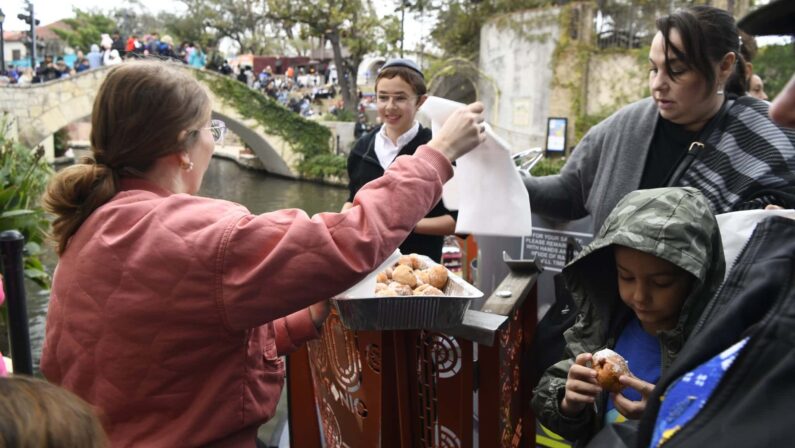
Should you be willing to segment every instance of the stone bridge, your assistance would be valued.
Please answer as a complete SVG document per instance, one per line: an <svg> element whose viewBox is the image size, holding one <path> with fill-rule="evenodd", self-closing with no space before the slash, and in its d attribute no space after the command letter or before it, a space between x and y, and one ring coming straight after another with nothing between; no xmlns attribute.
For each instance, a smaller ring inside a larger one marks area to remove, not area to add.
<svg viewBox="0 0 795 448"><path fill-rule="evenodd" d="M109 66L83 72L72 77L44 83L20 86L12 85L0 87L0 111L8 112L16 118L19 141L31 147L39 144L62 128L73 122L90 116L94 100L101 84L108 72ZM266 133L261 125L253 119L246 118L231 104L216 95L210 85L210 81L223 76L213 72L197 70L186 65L173 64L174 66L187 71L206 87L213 104L212 117L224 120L229 129L238 135L256 154L267 171L274 174L294 178L299 177L295 167L300 155L294 152L291 147L282 137Z"/></svg>

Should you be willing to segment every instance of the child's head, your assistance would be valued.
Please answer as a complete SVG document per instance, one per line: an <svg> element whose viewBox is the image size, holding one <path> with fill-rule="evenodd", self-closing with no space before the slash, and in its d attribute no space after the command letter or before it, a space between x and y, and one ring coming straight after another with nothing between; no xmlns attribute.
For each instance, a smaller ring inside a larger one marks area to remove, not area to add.
<svg viewBox="0 0 795 448"><path fill-rule="evenodd" d="M644 251L616 244L613 248L617 272L618 290L621 300L633 311L644 328L651 332L673 329L676 325L682 305L691 292L695 277L678 265Z"/></svg>
<svg viewBox="0 0 795 448"><path fill-rule="evenodd" d="M682 328L691 328L692 320L697 319L723 279L724 267L723 251L717 222L704 195L694 188L661 188L630 192L620 201L607 218L595 238L564 271L569 288L576 296L595 304L598 309L611 310L618 303L622 303L632 310L649 333L673 329L681 324Z"/></svg>
<svg viewBox="0 0 795 448"><path fill-rule="evenodd" d="M88 404L72 393L53 384L31 377L17 375L7 378L0 378L0 446L17 447L102 447L107 446L106 436L98 418Z"/></svg>
<svg viewBox="0 0 795 448"><path fill-rule="evenodd" d="M378 115L388 130L401 134L409 130L414 122L417 111L427 98L427 90L423 76L418 66L412 61L405 59L395 59L387 62L380 70L375 82L376 100Z"/></svg>

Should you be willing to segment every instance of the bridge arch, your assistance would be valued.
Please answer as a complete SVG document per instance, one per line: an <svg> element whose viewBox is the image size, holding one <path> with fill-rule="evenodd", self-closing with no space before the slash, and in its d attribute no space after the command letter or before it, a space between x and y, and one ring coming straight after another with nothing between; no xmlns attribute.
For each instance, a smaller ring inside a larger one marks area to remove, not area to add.
<svg viewBox="0 0 795 448"><path fill-rule="evenodd" d="M31 147L39 144L62 128L91 114L94 100L101 84L111 67L103 67L83 72L71 77L45 83L20 86L10 85L0 87L0 110L7 112L17 119L19 141ZM213 105L212 116L224 120L231 131L235 132L256 154L268 172L287 177L296 178L300 176L295 168L300 157L284 138L265 131L264 127L254 119L247 118L231 104L223 98L219 98L212 88L212 81L225 77L214 72L199 70L186 65L174 64L177 69L189 71L208 91Z"/></svg>

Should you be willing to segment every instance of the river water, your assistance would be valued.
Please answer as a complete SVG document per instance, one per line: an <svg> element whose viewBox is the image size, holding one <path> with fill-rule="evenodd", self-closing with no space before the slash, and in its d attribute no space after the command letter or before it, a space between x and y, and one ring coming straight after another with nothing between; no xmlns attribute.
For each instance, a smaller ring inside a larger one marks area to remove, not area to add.
<svg viewBox="0 0 795 448"><path fill-rule="evenodd" d="M247 207L252 213L259 214L285 208L301 208L310 215L325 211L339 211L347 196L347 189L314 183L290 180L269 176L261 172L242 168L234 162L214 157L205 176L199 195L209 197L223 199L239 203ZM39 362L44 335L47 306L49 299L48 291L42 290L31 283L26 283L27 299L34 370L38 371ZM57 261L54 253L48 253L44 261L51 273Z"/></svg>

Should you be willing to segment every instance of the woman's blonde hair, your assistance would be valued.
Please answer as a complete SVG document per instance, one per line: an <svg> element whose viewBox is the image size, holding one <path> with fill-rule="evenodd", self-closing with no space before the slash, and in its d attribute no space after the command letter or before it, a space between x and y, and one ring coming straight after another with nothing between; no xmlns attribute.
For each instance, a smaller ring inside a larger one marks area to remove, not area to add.
<svg viewBox="0 0 795 448"><path fill-rule="evenodd" d="M93 160L84 160L57 173L50 182L43 199L45 210L54 215L51 236L56 244L59 255L64 252L69 240L93 211L110 200L118 191L118 180L121 175L146 172L159 157L184 150L196 141L201 120L209 119L210 102L207 92L191 75L174 67L171 63L159 61L130 61L111 69L101 86L93 105L91 138ZM180 133L184 130L192 130L181 138Z"/></svg>
<svg viewBox="0 0 795 448"><path fill-rule="evenodd" d="M66 390L42 380L25 376L16 375L0 379L0 447L30 448L71 447L97 448L107 446L107 438L99 419L89 405L77 396Z"/></svg>

